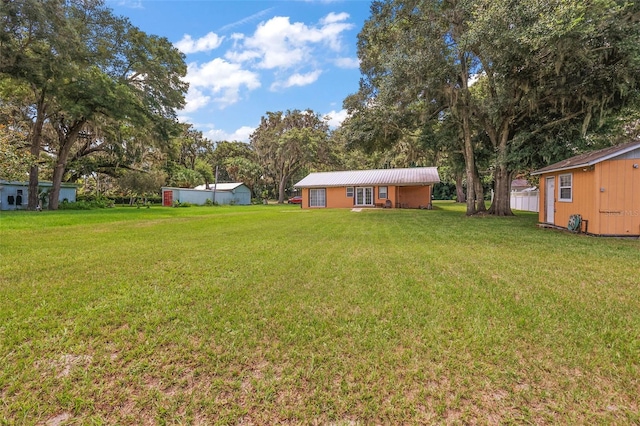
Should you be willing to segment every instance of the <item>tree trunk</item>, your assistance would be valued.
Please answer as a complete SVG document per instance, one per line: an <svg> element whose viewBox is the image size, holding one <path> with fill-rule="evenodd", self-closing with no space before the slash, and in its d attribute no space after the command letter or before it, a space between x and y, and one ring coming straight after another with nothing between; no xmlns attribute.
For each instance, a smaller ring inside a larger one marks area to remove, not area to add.
<svg viewBox="0 0 640 426"><path fill-rule="evenodd" d="M460 64L462 68L460 76L462 84L462 103L460 108L464 143L464 150L465 168L467 183L466 215L472 215L476 213L475 196L475 178L476 174L475 165L475 159L472 141L470 117L471 117L470 108L470 101L471 97L469 91L468 83L469 77L469 70L467 66L467 59L465 53L461 52L459 54Z"/></svg>
<svg viewBox="0 0 640 426"><path fill-rule="evenodd" d="M513 213L510 206L510 174L506 165L498 165L495 172L494 193L494 198L491 206L489 210L490 214L498 216L513 216Z"/></svg>
<svg viewBox="0 0 640 426"><path fill-rule="evenodd" d="M27 210L36 210L39 203L39 190L38 186L39 180L39 168L37 164L35 164L30 167L29 174L28 200Z"/></svg>
<svg viewBox="0 0 640 426"><path fill-rule="evenodd" d="M497 216L514 216L510 206L510 182L511 174L508 169L507 158L507 151L508 147L507 142L508 136L508 132L503 132L500 136L500 142L498 148L497 164L496 164L494 180L494 196L493 201L489 210L489 214Z"/></svg>
<svg viewBox="0 0 640 426"><path fill-rule="evenodd" d="M59 206L59 196L62 179L66 168L66 158L61 158L60 153L59 154L54 170L52 182L52 188L49 194L49 210L57 210Z"/></svg>
<svg viewBox="0 0 640 426"><path fill-rule="evenodd" d="M29 176L28 203L27 210L36 210L39 204L39 190L38 186L39 182L39 167L37 163L40 153L42 129L44 125L46 109L45 100L44 102L45 95L43 91L37 103L36 110L36 119L32 128L31 137L30 154L35 157L36 163L30 167Z"/></svg>
<svg viewBox="0 0 640 426"><path fill-rule="evenodd" d="M53 175L52 189L49 195L49 210L57 210L59 205L59 196L62 179L66 169L66 165L71 148L76 141L79 133L83 126L85 121L75 122L71 127L69 131L65 134L62 130L58 129L59 146L60 146L57 157Z"/></svg>
<svg viewBox="0 0 640 426"><path fill-rule="evenodd" d="M477 169L476 167L475 181L475 185L476 207L476 212L485 212L487 211L484 198L484 189Z"/></svg>
<svg viewBox="0 0 640 426"><path fill-rule="evenodd" d="M466 215L472 215L476 213L475 198L475 161L472 143L471 140L471 133L468 114L466 108L464 108L462 120L463 122L464 144L465 172L466 172L467 183L466 206L467 206Z"/></svg>
<svg viewBox="0 0 640 426"><path fill-rule="evenodd" d="M285 189L286 182L289 180L288 176L283 176L279 183L278 190L278 204L282 204L284 203Z"/></svg>
<svg viewBox="0 0 640 426"><path fill-rule="evenodd" d="M463 178L464 176L462 172L456 174L455 178L456 192L456 202L459 203L465 203L466 201L465 193L463 183Z"/></svg>

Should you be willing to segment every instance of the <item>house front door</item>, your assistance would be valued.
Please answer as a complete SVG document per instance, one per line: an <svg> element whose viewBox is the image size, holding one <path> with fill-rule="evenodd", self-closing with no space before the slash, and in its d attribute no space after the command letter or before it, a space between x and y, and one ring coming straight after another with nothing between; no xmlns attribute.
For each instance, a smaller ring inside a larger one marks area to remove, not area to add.
<svg viewBox="0 0 640 426"><path fill-rule="evenodd" d="M555 177L547 177L545 184L545 222L547 223L554 224L555 200Z"/></svg>
<svg viewBox="0 0 640 426"><path fill-rule="evenodd" d="M369 206L373 205L373 187L359 187L355 189L356 197L355 204L358 206Z"/></svg>

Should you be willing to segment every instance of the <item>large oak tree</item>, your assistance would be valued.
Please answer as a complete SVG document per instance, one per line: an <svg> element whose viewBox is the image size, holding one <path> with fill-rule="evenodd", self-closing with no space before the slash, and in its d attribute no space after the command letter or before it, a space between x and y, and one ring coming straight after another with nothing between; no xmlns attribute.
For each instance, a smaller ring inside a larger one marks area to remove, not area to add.
<svg viewBox="0 0 640 426"><path fill-rule="evenodd" d="M276 183L278 187L278 203L284 203L285 190L293 175L305 166L314 162L327 144L329 131L328 124L317 114L310 110L294 110L284 112L267 112L267 116L262 116L260 126L250 135L250 143L256 154L258 162L263 168L265 175Z"/></svg>
<svg viewBox="0 0 640 426"><path fill-rule="evenodd" d="M345 102L360 129L379 129L368 133L383 137L383 143L394 144L403 131L424 128L429 121L450 117L455 120L462 143L466 167L467 191L467 214L476 212L475 197L476 180L474 141L488 140L493 153L493 172L495 196L489 212L496 215L510 215L509 188L512 172L523 166L518 150L533 150L543 135L558 135L558 128L578 129L577 136L584 135L605 116L623 106L638 88L640 50L640 4L621 0L578 1L498 0L388 0L373 2L370 16L359 36L359 54L363 76L360 91Z"/></svg>
<svg viewBox="0 0 640 426"><path fill-rule="evenodd" d="M57 208L59 190L73 150L93 136L89 130L102 126L120 127L123 122L145 130L157 138L167 140L176 127L175 110L183 106L187 84L180 79L187 73L184 57L167 39L146 34L131 24L127 19L114 16L101 0L47 0L43 1L20 0L2 3L2 15L5 32L1 40L0 71L18 85L27 85L32 91L30 109L34 111L31 138L32 154L38 153L42 145L42 132L46 125L55 136L48 149L55 157L53 188L50 194L49 208ZM36 208L32 196L37 195L38 169L33 167L30 175L29 208ZM103 135L115 132L101 131Z"/></svg>

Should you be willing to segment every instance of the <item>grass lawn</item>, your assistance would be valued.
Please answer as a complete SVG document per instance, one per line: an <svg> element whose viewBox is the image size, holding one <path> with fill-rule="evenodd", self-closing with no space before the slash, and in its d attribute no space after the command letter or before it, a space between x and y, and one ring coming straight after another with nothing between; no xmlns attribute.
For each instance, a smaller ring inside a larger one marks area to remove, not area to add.
<svg viewBox="0 0 640 426"><path fill-rule="evenodd" d="M604 239L536 228L536 214L520 213L515 218L465 218L463 206L442 202L433 210L303 210L293 206L202 207L43 212L3 212L0 217L0 424L325 424L329 425L442 423L625 424L640 423L640 241Z"/></svg>

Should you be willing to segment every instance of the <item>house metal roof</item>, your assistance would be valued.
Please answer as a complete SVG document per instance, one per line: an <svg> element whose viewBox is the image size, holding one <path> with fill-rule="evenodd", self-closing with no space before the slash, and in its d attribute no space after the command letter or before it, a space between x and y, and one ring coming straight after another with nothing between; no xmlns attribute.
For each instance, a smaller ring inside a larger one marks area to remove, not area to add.
<svg viewBox="0 0 640 426"><path fill-rule="evenodd" d="M640 149L640 141L635 141L623 144L622 144L599 150L578 155L537 170L531 173L531 175L539 175L545 173L549 173L577 168L590 166L598 163L604 161L623 155L636 149Z"/></svg>
<svg viewBox="0 0 640 426"><path fill-rule="evenodd" d="M412 186L428 185L440 182L437 167L422 167L418 168L386 169L349 171L342 171L311 173L293 186L300 188L323 187L357 186L368 185L389 185Z"/></svg>

